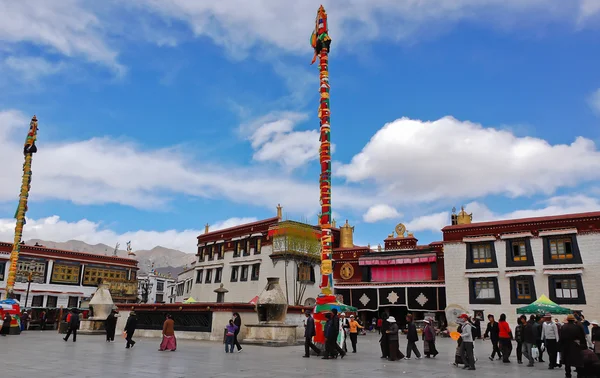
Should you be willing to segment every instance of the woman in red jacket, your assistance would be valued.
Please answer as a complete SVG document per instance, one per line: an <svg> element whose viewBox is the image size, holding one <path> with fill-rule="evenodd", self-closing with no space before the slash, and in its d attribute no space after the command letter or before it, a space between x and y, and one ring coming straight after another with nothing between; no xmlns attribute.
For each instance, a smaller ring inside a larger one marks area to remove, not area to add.
<svg viewBox="0 0 600 378"><path fill-rule="evenodd" d="M499 342L502 353L503 363L510 363L509 357L512 351L512 332L510 326L506 320L506 314L501 314L498 324L499 330Z"/></svg>

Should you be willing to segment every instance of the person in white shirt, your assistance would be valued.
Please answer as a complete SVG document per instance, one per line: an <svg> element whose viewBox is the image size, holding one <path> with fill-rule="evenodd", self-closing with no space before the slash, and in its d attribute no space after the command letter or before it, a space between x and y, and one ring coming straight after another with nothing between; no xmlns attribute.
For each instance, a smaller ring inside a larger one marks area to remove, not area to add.
<svg viewBox="0 0 600 378"><path fill-rule="evenodd" d="M546 348L549 358L549 369L554 369L557 365L557 357L559 337L559 333L557 325L553 322L550 314L546 314L544 317L544 322L542 326L542 340Z"/></svg>

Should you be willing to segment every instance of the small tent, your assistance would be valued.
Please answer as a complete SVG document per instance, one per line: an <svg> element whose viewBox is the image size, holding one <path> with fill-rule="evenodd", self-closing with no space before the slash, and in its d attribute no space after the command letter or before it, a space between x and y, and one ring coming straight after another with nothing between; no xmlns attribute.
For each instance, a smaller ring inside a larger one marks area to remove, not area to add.
<svg viewBox="0 0 600 378"><path fill-rule="evenodd" d="M528 314L541 315L550 314L557 315L562 314L567 315L573 312L569 309L558 305L552 301L545 295L541 295L537 300L529 305L517 309L517 314Z"/></svg>

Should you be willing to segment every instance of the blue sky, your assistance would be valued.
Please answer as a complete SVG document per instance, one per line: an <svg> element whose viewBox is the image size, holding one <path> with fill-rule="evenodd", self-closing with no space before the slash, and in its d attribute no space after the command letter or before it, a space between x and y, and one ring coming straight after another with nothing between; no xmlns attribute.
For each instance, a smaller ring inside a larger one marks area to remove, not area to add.
<svg viewBox="0 0 600 378"><path fill-rule="evenodd" d="M96 2L71 0L52 2L28 0L17 2L0 0L0 179L0 239L11 240L20 181L22 158L20 150L32 114L39 118L38 154L34 156L32 188L25 237L112 244L131 240L135 250L160 245L193 252L196 236L208 222L213 229L272 216L279 202L290 219L318 219L318 67L309 65L312 55L309 40L319 2L263 1L259 4L240 1L145 0ZM600 210L599 165L600 78L598 74L600 4L592 0L565 1L551 0L447 0L412 2L340 0L324 2L329 18L332 52L330 59L332 130L334 149L333 210L339 224L347 218L355 227L355 243L377 245L402 221L423 243L441 239L440 228L449 223L450 208L465 205L476 221Z"/></svg>

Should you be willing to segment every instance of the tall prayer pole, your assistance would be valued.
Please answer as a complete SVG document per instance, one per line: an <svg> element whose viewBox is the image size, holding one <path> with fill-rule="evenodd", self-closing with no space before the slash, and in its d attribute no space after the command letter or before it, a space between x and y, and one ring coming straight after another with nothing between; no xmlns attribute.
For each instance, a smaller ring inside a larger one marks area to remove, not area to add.
<svg viewBox="0 0 600 378"><path fill-rule="evenodd" d="M17 265L22 237L22 233L25 222L25 216L27 209L27 204L31 181L31 166L33 154L37 152L37 148L35 144L37 136L38 126L36 115L34 115L30 123L30 128L25 142L23 151L24 155L23 174L19 203L15 216L16 220L15 233L12 251L10 257L10 266L7 281L6 292L7 298L13 297L13 291L16 277Z"/></svg>
<svg viewBox="0 0 600 378"><path fill-rule="evenodd" d="M319 58L320 78L320 103L318 111L318 116L320 120L320 163L321 167L320 182L320 196L321 212L320 216L321 238L321 294L325 296L333 294L332 244L333 240L331 220L332 220L331 201L331 162L330 129L329 79L328 64L328 55L330 48L331 40L328 34L327 15L322 4L317 12L316 23L311 39L311 43L314 49L314 56L311 64L315 63L316 59Z"/></svg>

